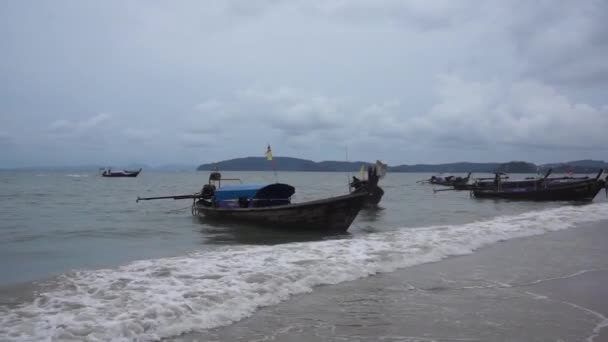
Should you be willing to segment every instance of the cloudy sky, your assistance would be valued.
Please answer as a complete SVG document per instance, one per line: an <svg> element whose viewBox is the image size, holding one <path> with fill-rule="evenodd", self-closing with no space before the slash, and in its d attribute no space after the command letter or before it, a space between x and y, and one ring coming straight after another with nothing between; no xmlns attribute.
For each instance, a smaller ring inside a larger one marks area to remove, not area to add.
<svg viewBox="0 0 608 342"><path fill-rule="evenodd" d="M602 0L558 1L347 0L65 1L0 1L0 167L85 164L122 165L135 162L157 165L167 163L201 163L252 155L262 156L269 142L275 154L318 160L344 160L346 147L351 160L385 160L388 164L520 160L544 162L589 158L608 160L608 2Z"/></svg>

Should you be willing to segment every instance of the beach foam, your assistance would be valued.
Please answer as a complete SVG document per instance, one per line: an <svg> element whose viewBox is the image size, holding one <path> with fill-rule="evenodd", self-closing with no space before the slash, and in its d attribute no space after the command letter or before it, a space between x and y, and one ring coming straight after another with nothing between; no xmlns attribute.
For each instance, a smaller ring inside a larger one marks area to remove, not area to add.
<svg viewBox="0 0 608 342"><path fill-rule="evenodd" d="M608 220L608 203L567 206L461 225L449 225L415 228L405 228L392 232L362 235L349 239L287 244L271 246L240 246L170 258L137 261L114 269L75 272L61 277L57 288L39 295L35 301L15 308L0 308L0 340L13 340L22 341L58 339L132 341L156 340L188 332L230 324L251 315L258 307L276 304L295 294L310 292L317 285L339 283L418 264L437 261L450 256L468 254L483 246L504 240L571 228L581 223Z"/></svg>

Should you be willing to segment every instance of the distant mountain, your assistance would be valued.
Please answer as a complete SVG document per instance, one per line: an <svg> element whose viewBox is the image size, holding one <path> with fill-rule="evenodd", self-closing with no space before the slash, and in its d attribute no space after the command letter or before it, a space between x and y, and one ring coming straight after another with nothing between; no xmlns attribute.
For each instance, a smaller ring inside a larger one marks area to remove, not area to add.
<svg viewBox="0 0 608 342"><path fill-rule="evenodd" d="M511 173L537 173L537 171L545 171L551 167L554 173L565 173L571 171L575 173L594 173L602 169L608 168L608 163L603 161L585 160L580 160L564 163L558 163L538 165L522 161L513 161L505 163L484 163L464 162L440 164L422 164L389 166L388 172L417 172L440 173L465 173L469 172L486 173L500 172ZM315 162L310 160L288 157L274 157L274 161L269 161L264 157L246 157L227 160L214 163L202 164L196 168L200 171L217 169L227 171L271 171L274 165L277 171L290 171L353 172L359 171L362 165L370 165L374 163L359 161L350 162L340 161L329 161Z"/></svg>
<svg viewBox="0 0 608 342"><path fill-rule="evenodd" d="M265 157L246 157L222 161L215 163L204 164L197 167L198 171L209 170L213 170L217 167L219 170L230 171L271 171L275 166L277 171L282 171L358 171L362 165L370 164L365 162L349 162L331 161L315 162L310 160L288 157L274 157L272 161L268 161Z"/></svg>
<svg viewBox="0 0 608 342"><path fill-rule="evenodd" d="M361 161L346 162L342 161L323 161L318 163L319 167L326 171L333 171L342 172L347 171L356 172L360 170L362 166L367 166L372 164L372 163Z"/></svg>
<svg viewBox="0 0 608 342"><path fill-rule="evenodd" d="M500 164L495 170L496 172L511 173L537 173L539 169L535 164L530 163L522 161L514 161L506 163Z"/></svg>
<svg viewBox="0 0 608 342"><path fill-rule="evenodd" d="M557 163L545 164L541 165L541 169L546 170L552 168L554 173L565 173L569 172L578 173L594 173L599 172L600 169L608 169L608 163L603 161L591 160L579 160L562 163Z"/></svg>
<svg viewBox="0 0 608 342"><path fill-rule="evenodd" d="M451 173L459 173L474 172L491 173L499 167L501 163L481 163L461 162L456 163L438 164L425 164L405 165L401 165L389 167L389 172L428 172Z"/></svg>

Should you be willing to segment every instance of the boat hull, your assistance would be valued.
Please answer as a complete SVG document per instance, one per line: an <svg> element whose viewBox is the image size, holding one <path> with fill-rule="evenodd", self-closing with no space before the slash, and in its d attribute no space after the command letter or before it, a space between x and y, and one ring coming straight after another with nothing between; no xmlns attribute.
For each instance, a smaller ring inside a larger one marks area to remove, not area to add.
<svg viewBox="0 0 608 342"><path fill-rule="evenodd" d="M206 206L196 203L194 207L195 214L206 219L278 227L293 230L308 230L346 232L367 200L368 193L353 193L352 194L320 200L301 203L259 208L219 208Z"/></svg>
<svg viewBox="0 0 608 342"><path fill-rule="evenodd" d="M365 202L365 206L367 207L371 207L372 208L377 207L382 198L384 194L384 192L382 188L378 186L376 186L370 193Z"/></svg>
<svg viewBox="0 0 608 342"><path fill-rule="evenodd" d="M116 174L102 175L103 177L116 178L120 177L124 178L127 177L132 178L137 177L139 173L135 173L133 174Z"/></svg>
<svg viewBox="0 0 608 342"><path fill-rule="evenodd" d="M494 198L516 200L549 201L589 201L593 200L599 191L605 187L605 180L591 180L569 184L565 184L553 185L545 188L539 187L538 189L514 188L501 191L477 189L472 191L473 196L477 198Z"/></svg>
<svg viewBox="0 0 608 342"><path fill-rule="evenodd" d="M104 177L116 178L121 177L127 177L132 178L136 177L140 174L141 170L137 170L139 171L128 171L110 172L104 171L101 175Z"/></svg>

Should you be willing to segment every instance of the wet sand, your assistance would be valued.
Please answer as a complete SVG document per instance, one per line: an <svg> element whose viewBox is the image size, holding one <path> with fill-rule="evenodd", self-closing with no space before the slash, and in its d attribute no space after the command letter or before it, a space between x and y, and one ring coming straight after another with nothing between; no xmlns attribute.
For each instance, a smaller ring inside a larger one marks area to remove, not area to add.
<svg viewBox="0 0 608 342"><path fill-rule="evenodd" d="M171 341L597 341L608 341L608 222L600 222L568 230L531 237L509 240L480 250L470 255L450 258L436 263L420 265L347 283L318 287L311 293L296 296L278 305L262 308L252 316L234 324L200 333L187 334Z"/></svg>

